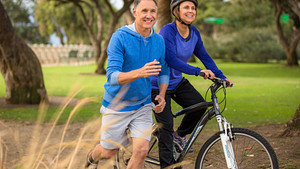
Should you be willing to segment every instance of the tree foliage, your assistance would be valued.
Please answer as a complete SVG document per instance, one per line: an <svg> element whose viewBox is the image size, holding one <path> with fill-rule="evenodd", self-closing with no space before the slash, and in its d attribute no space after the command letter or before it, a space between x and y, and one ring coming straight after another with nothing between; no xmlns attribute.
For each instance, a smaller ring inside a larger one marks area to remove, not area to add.
<svg viewBox="0 0 300 169"><path fill-rule="evenodd" d="M73 39L79 38L81 40L87 38L92 45L94 49L94 55L96 60L97 66L96 73L101 74L105 74L106 72L104 68L105 61L107 57L106 50L110 39L117 26L120 19L123 14L128 10L130 5L132 4L133 0L123 0L124 4L122 8L118 10L114 9L112 5L109 0L88 0L84 1L80 0L41 0L44 4L39 5L38 8L42 8L37 10L37 19L40 24L44 24L46 32L50 32L57 29L58 25L64 28L64 30L69 37ZM58 14L57 13L56 9L50 10L55 12L47 15L47 21L43 21L43 8L45 9L50 4L54 8L61 7L60 11L61 10L65 11ZM105 24L107 20L108 25Z"/></svg>
<svg viewBox="0 0 300 169"><path fill-rule="evenodd" d="M222 7L221 13L224 18L226 18L226 23L225 21L226 27L228 27L232 31L248 28L268 27L269 25L273 25L274 23L274 17L272 14L272 9L269 5L269 2L265 0L232 0L227 2L226 1L226 6Z"/></svg>
<svg viewBox="0 0 300 169"><path fill-rule="evenodd" d="M37 7L35 11L35 20L39 23L40 27L40 31L43 35L48 36L54 33L60 38L60 43L63 44L67 43L68 44L91 44L89 36L85 27L82 22L81 15L79 9L71 3L65 3L57 1L39 0L37 4ZM107 25L111 17L107 8L104 8L103 16L103 25ZM84 12L91 16L91 12L87 6L83 6ZM98 26L94 22L92 26L95 32ZM94 18L97 18L96 13L93 12ZM101 0L100 3L103 3L103 0Z"/></svg>
<svg viewBox="0 0 300 169"><path fill-rule="evenodd" d="M207 23L204 22L204 19L210 17L222 17L219 11L225 3L224 4L223 0L201 0L203 1L198 1L198 4L197 17L193 24L199 28L201 33L206 36L212 36L215 31L219 25L218 25Z"/></svg>
<svg viewBox="0 0 300 169"><path fill-rule="evenodd" d="M23 38L27 43L47 43L47 42L49 38L45 36L43 36L39 33L38 26L35 22L29 18L33 16L32 15L31 8L25 5L25 2L21 0L2 0L3 5L5 10L6 10L8 15L17 34ZM34 4L34 0L27 0L33 4Z"/></svg>

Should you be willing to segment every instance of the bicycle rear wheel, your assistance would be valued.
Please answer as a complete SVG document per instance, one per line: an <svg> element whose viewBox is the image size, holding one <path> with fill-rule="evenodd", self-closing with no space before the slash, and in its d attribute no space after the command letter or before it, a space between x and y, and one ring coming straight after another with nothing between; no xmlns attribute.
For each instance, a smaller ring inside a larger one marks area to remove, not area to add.
<svg viewBox="0 0 300 169"><path fill-rule="evenodd" d="M273 149L266 139L257 133L248 129L238 128L232 128L231 131L232 131L233 139L231 142L233 149L237 165L239 169L250 169L259 168L266 169L264 168L279 169L278 161L275 153ZM195 167L197 169L218 169L227 168L226 160L225 160L220 134L222 132L218 132L206 141L198 154Z"/></svg>

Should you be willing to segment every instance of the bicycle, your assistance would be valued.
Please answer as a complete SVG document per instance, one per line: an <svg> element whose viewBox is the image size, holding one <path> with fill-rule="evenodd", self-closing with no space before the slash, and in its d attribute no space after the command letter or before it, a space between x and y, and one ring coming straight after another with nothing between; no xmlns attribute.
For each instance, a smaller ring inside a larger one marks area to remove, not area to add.
<svg viewBox="0 0 300 169"><path fill-rule="evenodd" d="M181 152L175 146L173 152L176 163L182 162L195 141L209 120L215 118L218 124L220 131L216 133L212 136L204 143L199 152L196 160L195 167L197 169L206 169L204 168L215 169L225 168L234 169L242 169L247 168L251 169L256 168L265 168L278 169L279 167L278 161L275 153L273 149L266 139L259 134L251 130L244 128L234 128L225 118L222 114L226 106L226 87L230 84L225 80L219 78L210 79L212 80L213 84L207 89L206 96L209 90L211 91L211 100L193 105L175 113L173 113L174 118L175 118L186 113L193 112L201 109L210 107L199 121L187 143ZM158 127L154 125L148 153L145 162L145 169L148 164L150 169L154 166L159 166L158 152L155 157L153 154L154 148L158 140ZM119 169L126 166L130 159L131 153L122 149L121 148L116 156L116 161L114 168ZM225 101L225 105L222 111L220 111L218 100L216 95L222 88L224 93L224 98L220 103ZM204 77L204 74L200 75Z"/></svg>

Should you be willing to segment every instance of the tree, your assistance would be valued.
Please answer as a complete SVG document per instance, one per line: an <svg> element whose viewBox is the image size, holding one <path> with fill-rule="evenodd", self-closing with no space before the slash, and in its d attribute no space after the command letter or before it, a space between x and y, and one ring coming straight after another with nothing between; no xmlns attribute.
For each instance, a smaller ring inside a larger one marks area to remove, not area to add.
<svg viewBox="0 0 300 169"><path fill-rule="evenodd" d="M25 103L30 104L37 104L43 101L48 101L47 93L45 88L41 66L38 59L34 53L28 45L17 35L7 14L1 1L0 2L0 21L1 19L0 28L0 71L4 78L6 87L6 100L8 103L19 104Z"/></svg>
<svg viewBox="0 0 300 169"><path fill-rule="evenodd" d="M121 16L127 11L128 11L129 6L133 3L133 0L123 0L124 4L122 8L118 11L115 11L109 1L110 0L104 0L112 16L112 18L109 24L108 28L104 42L103 48L101 51L100 57L98 58L97 62L97 66L96 73L101 74L105 74L106 72L104 68L104 65L107 58L107 52L106 52L110 39L116 28L116 26Z"/></svg>
<svg viewBox="0 0 300 169"><path fill-rule="evenodd" d="M272 4L274 9L275 21L277 32L280 42L284 49L287 57L287 61L286 65L289 66L294 66L298 67L299 66L298 62L298 58L296 50L297 47L300 39L300 9L299 4L300 4L299 0L270 0ZM283 13L287 13L290 17L293 22L293 29L290 34L284 32L280 19Z"/></svg>
<svg viewBox="0 0 300 169"><path fill-rule="evenodd" d="M158 21L156 29L156 32L159 32L162 27L167 24L172 22L172 16L170 6L171 0L158 0Z"/></svg>
<svg viewBox="0 0 300 169"><path fill-rule="evenodd" d="M226 30L229 32L236 32L240 30L242 30L246 28L250 29L255 28L264 28L274 24L274 18L272 14L272 9L269 5L269 2L265 0L232 0L227 2L223 2L222 8L218 13L217 9L219 8L215 8L217 16L215 17L221 17L227 20L226 21L223 25L226 26ZM213 10L209 13L214 12Z"/></svg>
<svg viewBox="0 0 300 169"><path fill-rule="evenodd" d="M46 43L50 39L47 37L43 36L39 33L38 26L37 24L33 22L30 18L32 15L32 13L29 7L25 6L24 1L20 0L2 0L3 5L10 19L15 30L20 37L28 43ZM34 2L31 3L34 4ZM29 0L32 1L34 0Z"/></svg>
<svg viewBox="0 0 300 169"><path fill-rule="evenodd" d="M300 135L300 105L299 105L295 113L291 119L286 125L286 129L284 131L280 136L286 137L289 136Z"/></svg>
<svg viewBox="0 0 300 169"><path fill-rule="evenodd" d="M111 37L116 28L121 17L128 10L130 5L132 4L133 0L123 0L124 4L122 8L118 10L115 10L109 0L88 0L84 1L80 0L47 0L48 2L52 1L56 3L56 7L59 6L65 6L71 3L73 7L75 6L77 10L76 14L80 14L79 15L81 19L81 24L85 29L88 38L94 49L94 53L95 59L97 66L95 73L100 74L105 74L106 72L104 66L107 56L106 50L109 43ZM109 20L109 24L105 32L104 29L104 20L108 18L104 15L109 15L110 16ZM103 12L103 9L108 10L107 14ZM63 29L68 31L69 26Z"/></svg>
<svg viewBox="0 0 300 169"><path fill-rule="evenodd" d="M197 17L194 23L193 24L198 27L201 34L207 36L207 37L211 37L215 32L216 34L216 27L220 26L219 25L210 23L206 23L203 21L207 18L212 17L224 17L224 14L220 13L220 9L227 4L221 0L201 0L203 1L198 1L198 6Z"/></svg>
<svg viewBox="0 0 300 169"><path fill-rule="evenodd" d="M38 22L40 31L43 35L48 37L54 33L58 36L62 45L67 44L91 44L89 36L85 27L82 22L81 15L78 8L74 7L72 3L61 4L55 1L43 0L38 0L34 14L35 20ZM107 26L111 17L110 17L108 9L104 8L102 12L103 12L103 20L104 28L106 24ZM87 6L83 6L83 10L87 13L89 12L89 8ZM97 26L95 21L92 26L93 27L93 31L97 31ZM93 16L97 17L94 11ZM100 0L100 3L103 3L103 0Z"/></svg>

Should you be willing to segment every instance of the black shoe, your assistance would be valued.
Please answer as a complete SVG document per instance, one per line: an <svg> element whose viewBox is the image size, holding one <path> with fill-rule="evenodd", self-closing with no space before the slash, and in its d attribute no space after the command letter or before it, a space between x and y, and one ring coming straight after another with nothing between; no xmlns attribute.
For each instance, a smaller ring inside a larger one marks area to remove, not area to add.
<svg viewBox="0 0 300 169"><path fill-rule="evenodd" d="M182 152L183 150L183 149L187 143L188 141L186 137L181 137L178 135L177 135L176 131L174 131L173 136L173 144L174 144L176 149L178 152ZM191 147L188 152L189 153L193 152L193 150L194 152L193 147Z"/></svg>
<svg viewBox="0 0 300 169"><path fill-rule="evenodd" d="M97 169L98 161L94 161L92 157L93 150L89 152L87 156L87 159L85 167L86 169L90 168L91 169Z"/></svg>

